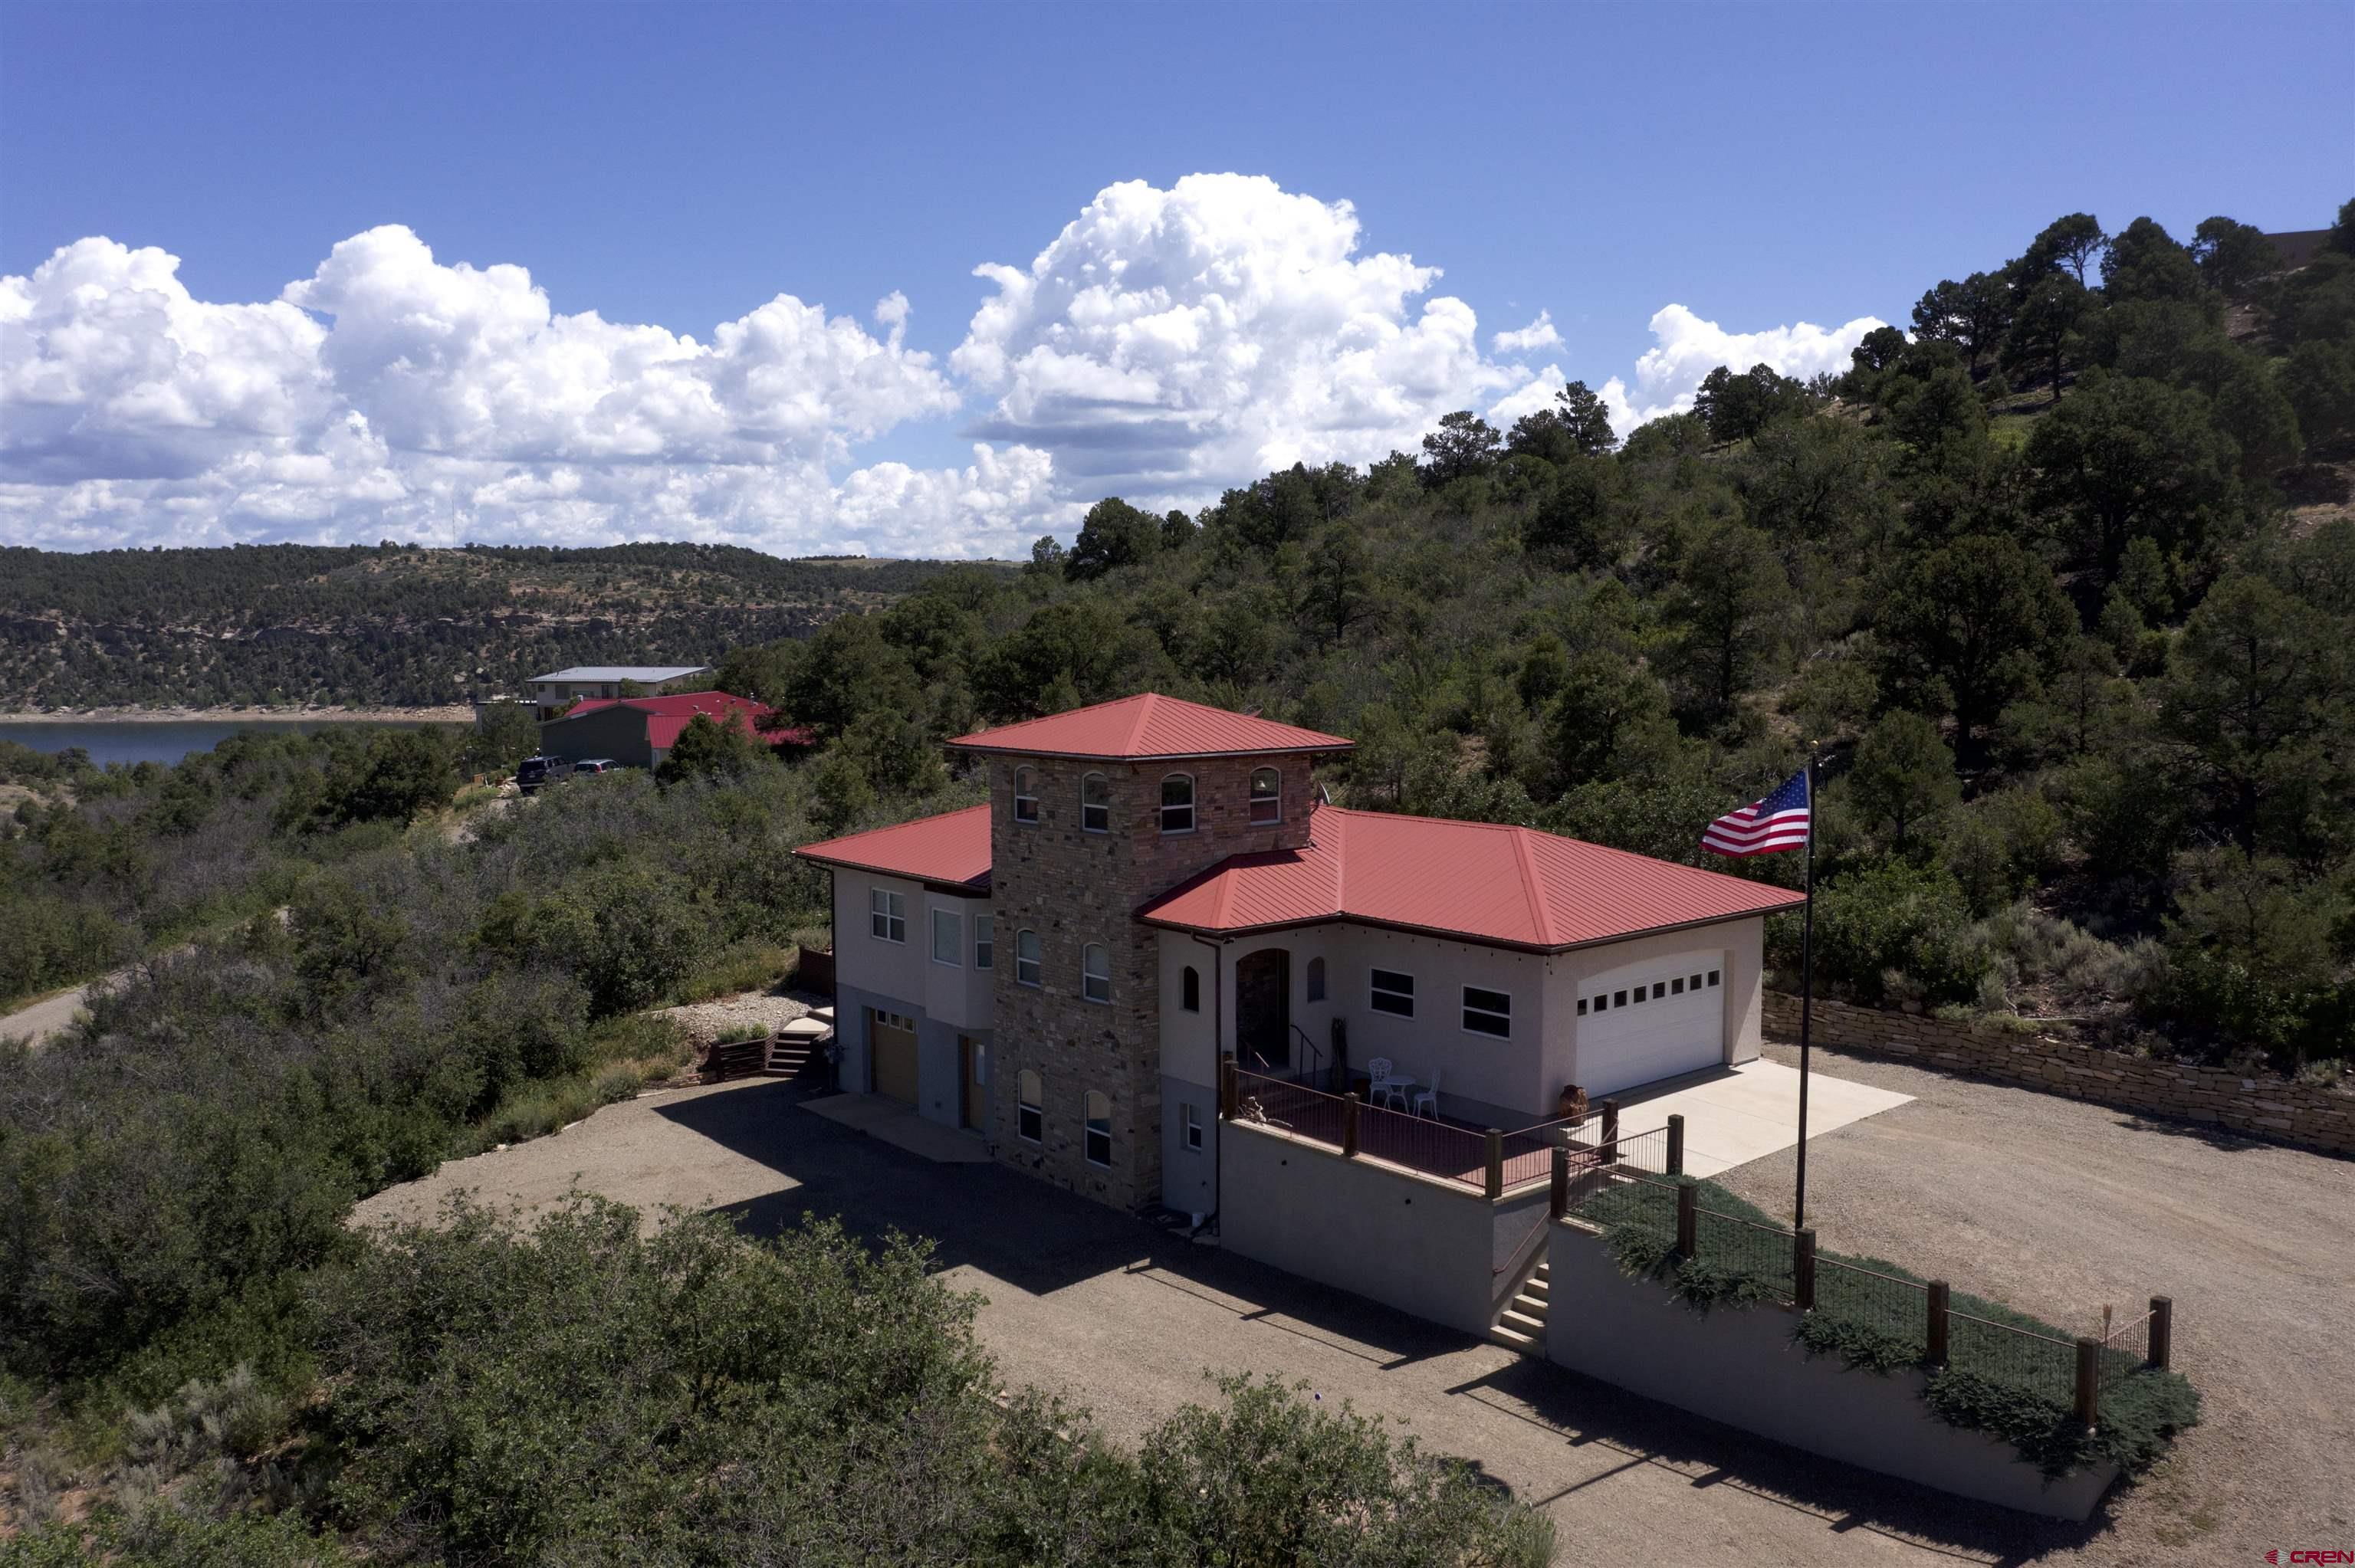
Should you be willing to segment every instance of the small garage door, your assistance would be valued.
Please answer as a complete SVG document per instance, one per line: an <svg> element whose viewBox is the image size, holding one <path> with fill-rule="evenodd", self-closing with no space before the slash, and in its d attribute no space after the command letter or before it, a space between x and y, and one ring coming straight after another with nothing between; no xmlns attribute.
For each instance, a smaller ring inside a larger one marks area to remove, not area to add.
<svg viewBox="0 0 2355 1568"><path fill-rule="evenodd" d="M1692 953L1625 967L1582 982L1576 1005L1577 1065L1582 1086L1593 1097L1659 1079L1716 1066L1723 1061L1724 1017L1723 954L1721 950Z"/></svg>
<svg viewBox="0 0 2355 1568"><path fill-rule="evenodd" d="M879 1095L913 1105L917 1097L917 1037L913 1020L884 1011L869 1009L869 1033L873 1060L873 1091Z"/></svg>

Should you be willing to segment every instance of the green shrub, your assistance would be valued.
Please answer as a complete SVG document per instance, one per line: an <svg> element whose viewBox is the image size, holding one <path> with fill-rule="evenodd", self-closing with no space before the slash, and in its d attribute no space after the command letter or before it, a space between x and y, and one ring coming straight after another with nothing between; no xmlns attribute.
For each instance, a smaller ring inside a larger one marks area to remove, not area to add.
<svg viewBox="0 0 2355 1568"><path fill-rule="evenodd" d="M1943 868L1885 860L1847 874L1817 889L1815 936L1818 970L1870 1004L1890 1000L1895 988L1908 982L1932 1002L1972 1000L1992 960L1973 930L1969 909L1955 879Z"/></svg>

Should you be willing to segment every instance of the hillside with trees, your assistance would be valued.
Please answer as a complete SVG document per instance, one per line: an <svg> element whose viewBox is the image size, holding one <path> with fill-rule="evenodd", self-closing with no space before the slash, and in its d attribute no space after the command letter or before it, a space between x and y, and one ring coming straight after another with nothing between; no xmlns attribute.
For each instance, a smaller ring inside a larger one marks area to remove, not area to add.
<svg viewBox="0 0 2355 1568"><path fill-rule="evenodd" d="M734 643L795 635L835 615L886 603L939 569L926 563L859 559L786 560L732 546L653 543L587 549L468 546L455 550L390 544L339 548L293 545L66 554L0 547L0 708L250 705L436 705L464 702L474 693L517 694L528 676L576 663L709 663Z"/></svg>
<svg viewBox="0 0 2355 1568"><path fill-rule="evenodd" d="M1380 463L1274 472L1189 517L1102 501L1070 547L1042 538L1018 580L953 569L886 610L728 658L722 679L813 726L831 742L812 766L833 821L874 817L896 792L936 785L943 736L1151 687L1352 736L1358 749L1331 771L1339 799L1413 812L1518 821L1696 863L1701 826L1823 753L1819 977L1854 1000L2017 1020L2124 1046L2338 1070L2355 1030L2355 205L2315 259L2291 270L2254 228L2218 217L2182 243L2145 217L2110 233L2090 214L2060 217L2004 266L1928 287L1912 325L1867 336L1846 374L1802 385L1763 366L1712 371L1693 408L1616 440L1583 384L1504 431L1465 411ZM1777 859L1743 873L1796 880Z"/></svg>

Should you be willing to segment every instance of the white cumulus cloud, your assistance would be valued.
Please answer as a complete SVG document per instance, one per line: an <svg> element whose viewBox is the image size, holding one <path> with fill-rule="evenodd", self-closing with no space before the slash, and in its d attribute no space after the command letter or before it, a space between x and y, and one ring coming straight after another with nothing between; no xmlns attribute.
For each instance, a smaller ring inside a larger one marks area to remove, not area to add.
<svg viewBox="0 0 2355 1568"><path fill-rule="evenodd" d="M1763 362L1783 375L1804 380L1820 372L1841 372L1849 367L1851 352L1868 333L1888 323L1868 315L1828 329L1804 323L1745 334L1730 333L1679 303L1670 303L1654 314L1649 324L1657 344L1637 359L1633 389L1622 377L1612 376L1599 391L1616 429L1623 436L1636 426L1668 414L1690 409L1699 385L1712 369L1725 365L1742 373Z"/></svg>
<svg viewBox="0 0 2355 1568"><path fill-rule="evenodd" d="M910 303L895 291L873 313L882 334L784 293L699 340L662 328L557 313L523 267L442 262L408 228L388 225L339 242L314 273L264 304L218 304L193 298L169 253L90 238L60 249L28 276L0 279L0 527L11 540L72 548L259 538L478 540L585 543L649 537L741 542L785 552L859 548L944 555L1007 554L1057 507L1047 453L978 448L973 467L929 473L890 463L837 478L858 444L903 423L951 414L961 394L929 355L904 345Z"/></svg>
<svg viewBox="0 0 2355 1568"><path fill-rule="evenodd" d="M1395 449L1413 450L1444 411L1491 403L1531 385L1530 373L1481 354L1476 313L1459 298L1430 293L1441 271L1392 252L1359 253L1360 225L1352 205L1285 191L1267 177L1193 174L1164 190L1138 181L1107 186L1025 268L994 263L976 270L997 291L979 308L950 364L995 401L974 433L1049 450L1066 482L1086 494L1120 493L1145 503L1195 500L1295 462L1370 461Z"/></svg>
<svg viewBox="0 0 2355 1568"><path fill-rule="evenodd" d="M1501 354L1521 354L1545 348L1562 346L1562 341L1550 318L1550 311L1541 309L1536 319L1524 328L1496 333L1491 339L1493 350Z"/></svg>

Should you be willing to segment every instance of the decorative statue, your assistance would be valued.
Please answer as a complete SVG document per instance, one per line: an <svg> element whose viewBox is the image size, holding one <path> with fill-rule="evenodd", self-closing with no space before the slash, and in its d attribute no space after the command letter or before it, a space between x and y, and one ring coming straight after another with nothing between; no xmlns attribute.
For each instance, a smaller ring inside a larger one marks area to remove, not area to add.
<svg viewBox="0 0 2355 1568"><path fill-rule="evenodd" d="M1588 1113L1589 1103L1586 1092L1580 1086L1566 1084L1561 1090L1558 1104L1558 1119L1576 1120L1584 1118Z"/></svg>

